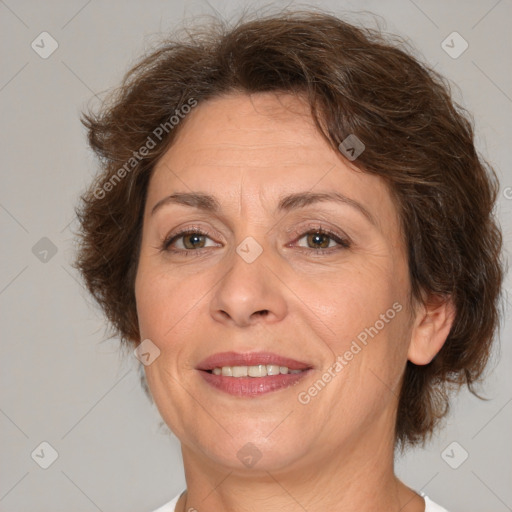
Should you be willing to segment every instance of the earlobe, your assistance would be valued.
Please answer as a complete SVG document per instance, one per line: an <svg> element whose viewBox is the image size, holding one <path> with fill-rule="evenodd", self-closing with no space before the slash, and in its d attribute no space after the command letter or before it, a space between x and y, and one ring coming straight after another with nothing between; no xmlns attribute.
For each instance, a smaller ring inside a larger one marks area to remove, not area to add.
<svg viewBox="0 0 512 512"><path fill-rule="evenodd" d="M426 305L419 306L411 335L411 339L408 352L408 360L417 365L425 365L431 362L443 346L448 336L454 321L456 311L451 297L438 297L430 300Z"/></svg>

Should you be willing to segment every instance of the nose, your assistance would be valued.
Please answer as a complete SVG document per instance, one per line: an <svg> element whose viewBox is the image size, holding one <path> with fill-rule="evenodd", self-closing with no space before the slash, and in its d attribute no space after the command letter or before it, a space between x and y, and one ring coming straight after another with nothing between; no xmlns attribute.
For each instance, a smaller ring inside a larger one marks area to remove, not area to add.
<svg viewBox="0 0 512 512"><path fill-rule="evenodd" d="M285 317L287 309L285 294L286 287L278 277L278 270L271 268L271 258L266 256L266 251L262 252L258 258L250 263L245 260L234 250L226 266L223 270L224 274L212 295L210 306L210 313L216 321L240 327L246 327L258 322L273 323L280 321Z"/></svg>

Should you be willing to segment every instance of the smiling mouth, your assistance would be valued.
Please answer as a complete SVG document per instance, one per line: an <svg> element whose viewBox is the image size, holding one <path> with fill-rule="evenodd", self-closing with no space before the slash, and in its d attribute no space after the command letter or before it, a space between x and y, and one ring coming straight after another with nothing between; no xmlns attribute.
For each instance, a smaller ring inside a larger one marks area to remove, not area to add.
<svg viewBox="0 0 512 512"><path fill-rule="evenodd" d="M286 366L281 366L277 364L258 364L260 365L244 366L230 366L216 367L210 370L205 370L212 374L227 377L240 378L244 377L259 378L278 375L296 374L301 373L307 370L307 368L301 369L290 369Z"/></svg>
<svg viewBox="0 0 512 512"><path fill-rule="evenodd" d="M250 398L256 398L266 394L285 389L296 384L313 370L312 366L296 360L268 352L250 353L243 353L225 352L211 356L198 365L197 369L205 382L215 390L232 396Z"/></svg>

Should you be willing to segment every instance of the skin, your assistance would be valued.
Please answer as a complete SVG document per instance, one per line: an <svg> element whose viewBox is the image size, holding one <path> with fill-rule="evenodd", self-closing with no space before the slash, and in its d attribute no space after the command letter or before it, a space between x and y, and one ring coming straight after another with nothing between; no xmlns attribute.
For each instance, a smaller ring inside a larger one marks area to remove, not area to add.
<svg viewBox="0 0 512 512"><path fill-rule="evenodd" d="M149 338L161 351L159 358L145 368L148 384L161 416L181 442L188 491L179 501L177 510L218 511L382 511L423 512L425 501L396 478L393 468L394 432L398 394L406 360L425 365L439 352L449 332L454 313L451 303L432 300L432 306L409 307L410 286L404 241L401 237L397 210L382 178L361 171L326 143L314 125L307 105L301 98L287 94L261 93L252 95L232 94L201 103L188 115L174 142L155 167L148 189L136 286L137 310L142 340ZM314 370L297 385L255 398L235 397L216 390L204 381L195 366L207 356L223 351L270 351L309 363ZM372 326L396 302L403 307L307 405L299 402L298 395L315 383L366 327ZM284 213L275 212L280 196L304 191L341 193L361 204L375 219L374 225L357 208L332 202L320 202ZM183 205L167 204L150 213L155 205L171 193L195 191L216 196L222 211L214 213ZM179 229L194 226L211 234L203 239L187 236L175 240L173 247L190 255L162 249L164 239ZM251 264L244 260L235 249L248 235L258 242L263 251ZM262 457L250 468L241 463L236 453L249 442L256 446ZM347 249L331 238L307 239L320 225L351 241ZM306 249L327 246L323 253L309 254Z"/></svg>

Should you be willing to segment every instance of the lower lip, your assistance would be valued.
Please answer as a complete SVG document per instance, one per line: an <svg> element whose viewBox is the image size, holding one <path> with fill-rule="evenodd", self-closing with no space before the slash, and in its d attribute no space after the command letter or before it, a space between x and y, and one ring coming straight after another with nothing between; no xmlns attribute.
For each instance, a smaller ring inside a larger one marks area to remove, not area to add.
<svg viewBox="0 0 512 512"><path fill-rule="evenodd" d="M299 373L289 374L281 374L272 376L260 377L228 377L220 375L216 375L203 370L200 371L201 375L206 382L216 389L235 396L254 397L289 387L297 383L310 373L310 368Z"/></svg>

